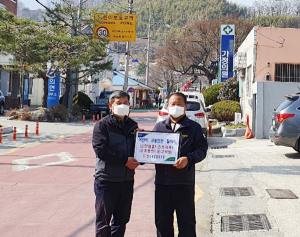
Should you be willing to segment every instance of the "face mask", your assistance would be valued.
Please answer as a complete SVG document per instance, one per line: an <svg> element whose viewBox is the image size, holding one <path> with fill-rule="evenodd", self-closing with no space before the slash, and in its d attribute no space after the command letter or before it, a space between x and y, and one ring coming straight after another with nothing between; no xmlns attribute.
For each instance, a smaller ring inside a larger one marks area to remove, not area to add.
<svg viewBox="0 0 300 237"><path fill-rule="evenodd" d="M113 109L114 114L115 114L122 117L124 116L128 116L129 112L129 106L124 104L120 104L122 105L118 105L114 106L114 111Z"/></svg>
<svg viewBox="0 0 300 237"><path fill-rule="evenodd" d="M185 108L184 107L174 106L172 107L168 107L169 114L173 117L175 118L179 117L185 113L184 110Z"/></svg>

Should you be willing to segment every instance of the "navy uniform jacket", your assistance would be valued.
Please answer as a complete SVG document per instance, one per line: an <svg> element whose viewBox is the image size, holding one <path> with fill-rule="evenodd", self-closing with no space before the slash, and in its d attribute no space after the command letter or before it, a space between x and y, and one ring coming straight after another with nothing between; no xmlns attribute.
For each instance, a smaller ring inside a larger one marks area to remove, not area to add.
<svg viewBox="0 0 300 237"><path fill-rule="evenodd" d="M206 156L207 151L208 147L207 140L203 134L201 126L196 122L184 116L178 123L180 126L175 133L181 133L180 140L180 146L179 157L188 157L188 163L186 167L182 169L177 169L171 165L159 164L155 164L156 170L155 184L172 185L184 184L191 185L195 185L195 164L203 160ZM164 121L157 123L153 130L153 131L166 132L172 132L171 122L170 117Z"/></svg>
<svg viewBox="0 0 300 237"><path fill-rule="evenodd" d="M114 182L118 182L129 181L133 180L134 176L134 170L129 169L124 165L128 162L128 157L133 157L134 153L135 141L134 130L138 128L137 123L130 118L126 116L123 123L119 118L111 114L102 119L99 123L96 124L94 128L92 142L96 157L95 178L100 180L104 180Z"/></svg>

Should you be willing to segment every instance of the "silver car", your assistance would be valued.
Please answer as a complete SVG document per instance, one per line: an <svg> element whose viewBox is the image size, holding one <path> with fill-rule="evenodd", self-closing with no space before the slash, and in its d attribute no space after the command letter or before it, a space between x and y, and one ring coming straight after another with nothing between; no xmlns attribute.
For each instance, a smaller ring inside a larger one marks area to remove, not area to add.
<svg viewBox="0 0 300 237"><path fill-rule="evenodd" d="M300 134L300 93L296 93L298 94L287 95L285 101L279 105L277 109L273 111L272 120L272 125L269 134L271 141L276 145L281 145L291 147L300 153L300 138L299 140Z"/></svg>

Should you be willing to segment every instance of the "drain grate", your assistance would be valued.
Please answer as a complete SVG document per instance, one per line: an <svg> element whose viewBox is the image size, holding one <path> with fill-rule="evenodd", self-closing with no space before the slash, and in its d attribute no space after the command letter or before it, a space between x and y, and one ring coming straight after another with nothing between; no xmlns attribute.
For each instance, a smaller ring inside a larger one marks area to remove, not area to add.
<svg viewBox="0 0 300 237"><path fill-rule="evenodd" d="M276 199L298 199L298 198L291 190L283 189L269 189L265 190L267 191L271 198Z"/></svg>
<svg viewBox="0 0 300 237"><path fill-rule="evenodd" d="M253 196L255 195L253 189L249 187L222 187L224 188L220 188L220 195L223 196Z"/></svg>
<svg viewBox="0 0 300 237"><path fill-rule="evenodd" d="M236 156L231 154L230 154L228 155L214 155L211 157L216 158L232 158Z"/></svg>
<svg viewBox="0 0 300 237"><path fill-rule="evenodd" d="M239 215L225 216L221 218L221 231L224 232L240 231L259 230L270 230L271 226L265 214L254 214L252 215Z"/></svg>
<svg viewBox="0 0 300 237"><path fill-rule="evenodd" d="M214 146L210 147L210 149L225 149L229 147L227 146Z"/></svg>

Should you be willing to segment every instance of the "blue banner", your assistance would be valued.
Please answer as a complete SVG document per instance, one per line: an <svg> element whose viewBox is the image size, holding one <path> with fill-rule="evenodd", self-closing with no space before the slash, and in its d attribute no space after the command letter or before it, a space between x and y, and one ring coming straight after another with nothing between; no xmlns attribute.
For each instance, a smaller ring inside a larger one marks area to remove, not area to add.
<svg viewBox="0 0 300 237"><path fill-rule="evenodd" d="M59 100L60 84L60 73L58 72L57 71L56 75L52 76L54 78L48 78L48 92L47 103L47 107L50 107L52 105L59 104Z"/></svg>
<svg viewBox="0 0 300 237"><path fill-rule="evenodd" d="M234 47L235 29L235 25L221 25L221 44L220 65L220 72L221 82L223 82L232 77L233 77L233 67Z"/></svg>
<svg viewBox="0 0 300 237"><path fill-rule="evenodd" d="M27 73L24 77L24 99L23 104L27 106L28 106L29 88L29 74Z"/></svg>

